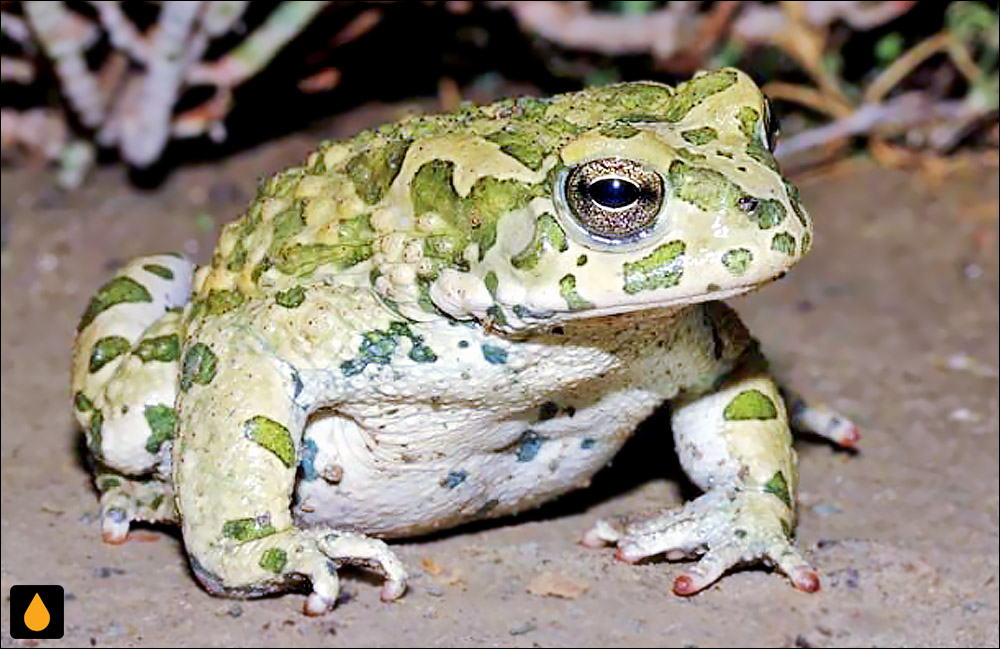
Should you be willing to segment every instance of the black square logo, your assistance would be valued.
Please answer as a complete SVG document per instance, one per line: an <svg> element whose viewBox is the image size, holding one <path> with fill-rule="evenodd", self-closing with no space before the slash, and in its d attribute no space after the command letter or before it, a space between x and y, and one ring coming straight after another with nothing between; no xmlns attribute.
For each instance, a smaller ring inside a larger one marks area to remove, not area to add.
<svg viewBox="0 0 1000 649"><path fill-rule="evenodd" d="M10 587L10 636L16 639L58 639L64 636L64 588L59 585L20 585Z"/></svg>

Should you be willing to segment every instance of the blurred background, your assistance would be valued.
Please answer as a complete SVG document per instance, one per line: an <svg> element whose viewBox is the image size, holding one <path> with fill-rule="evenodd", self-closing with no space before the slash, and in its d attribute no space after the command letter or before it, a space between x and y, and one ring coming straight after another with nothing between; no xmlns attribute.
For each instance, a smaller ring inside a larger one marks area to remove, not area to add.
<svg viewBox="0 0 1000 649"><path fill-rule="evenodd" d="M36 645L9 637L8 587L18 584L64 585L66 636L45 646L997 646L1000 641L1000 302L998 142L998 2L149 2L1 1L0 6L0 277L2 390L0 453L2 647ZM659 559L630 567L576 542L597 517L674 507L697 493L676 464L666 413L653 417L590 487L534 512L394 545L411 574L410 591L396 604L378 602L378 577L347 570L340 606L325 618L304 618L301 595L245 601L212 598L194 581L176 529L140 528L121 547L101 544L95 491L70 409L69 358L77 321L94 290L131 257L173 249L207 263L221 225L237 217L253 197L258 179L300 161L323 139L338 138L415 113L444 111L513 95L544 95L623 80L682 81L701 69L725 65L745 68L769 94L782 124L777 156L816 223L815 249L785 279L733 303L762 344L781 380L859 423L863 439L856 454L810 439L800 440L799 543L823 575L823 589L808 596L762 568L734 572L697 597L682 600L669 592L680 566Z"/></svg>
<svg viewBox="0 0 1000 649"><path fill-rule="evenodd" d="M482 102L511 94L548 94L623 80L652 79L673 83L707 67L743 66L763 84L785 119L784 159L811 151L810 164L864 148L884 164L916 163L958 151L997 150L998 18L996 3L962 2L154 2L20 2L2 1L2 153L4 162L51 163L60 187L78 187L95 162L122 162L152 181L179 164L232 152L373 102L391 104L424 97L419 109L451 110L464 100Z"/></svg>

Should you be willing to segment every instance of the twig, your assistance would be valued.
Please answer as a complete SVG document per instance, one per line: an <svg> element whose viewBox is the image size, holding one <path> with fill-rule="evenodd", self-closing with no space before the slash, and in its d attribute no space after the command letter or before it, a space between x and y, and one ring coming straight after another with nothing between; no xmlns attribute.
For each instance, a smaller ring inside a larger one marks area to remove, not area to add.
<svg viewBox="0 0 1000 649"><path fill-rule="evenodd" d="M871 104L879 101L906 76L926 59L946 49L951 38L947 32L942 31L913 46L886 68L874 79L870 82L863 95L863 103Z"/></svg>
<svg viewBox="0 0 1000 649"><path fill-rule="evenodd" d="M665 60L686 48L696 32L693 26L695 6L691 3L674 3L642 15L617 15L590 11L587 3L559 1L544 1L512 2L498 0L489 4L510 10L523 30L536 33L567 48L588 50L614 55L650 53L659 60Z"/></svg>
<svg viewBox="0 0 1000 649"><path fill-rule="evenodd" d="M95 128L101 124L107 109L108 97L101 91L96 77L88 68L84 58L85 51L94 38L95 29L92 24L66 10L64 3L48 0L24 1L23 7L29 22L46 55L54 62L56 72L62 83L62 91L86 127Z"/></svg>
<svg viewBox="0 0 1000 649"><path fill-rule="evenodd" d="M921 92L909 92L882 103L863 105L850 115L823 126L796 134L779 142L776 153L779 158L787 158L802 151L852 136L877 133L882 136L898 133L914 127L937 121L964 120L971 118L971 110L965 101L959 100L931 101Z"/></svg>
<svg viewBox="0 0 1000 649"><path fill-rule="evenodd" d="M121 9L121 3L113 0L98 0L90 3L98 13L98 17L107 34L112 45L117 49L125 52L135 61L141 63L147 63L149 59L149 45L146 38L124 14Z"/></svg>
<svg viewBox="0 0 1000 649"><path fill-rule="evenodd" d="M157 29L150 43L150 60L136 109L122 116L124 120L121 130L121 151L127 161L140 166L146 166L158 158L169 137L172 111L178 95L187 61L191 58L200 58L200 52L192 52L189 37L195 19L203 2L196 1L182 2L166 2L162 7Z"/></svg>
<svg viewBox="0 0 1000 649"><path fill-rule="evenodd" d="M248 3L244 0L217 0L207 3L200 19L200 26L209 36L214 37L220 36L232 30L243 15Z"/></svg>
<svg viewBox="0 0 1000 649"><path fill-rule="evenodd" d="M30 44L30 30L24 20L20 17L6 12L2 12L2 19L0 19L0 33L6 36L23 47L28 47Z"/></svg>
<svg viewBox="0 0 1000 649"><path fill-rule="evenodd" d="M904 1L883 1L879 2L859 1L814 1L803 3L809 22L814 25L826 27L838 20L842 20L855 29L862 31L880 26L907 12L916 2L912 0Z"/></svg>
<svg viewBox="0 0 1000 649"><path fill-rule="evenodd" d="M781 82L771 82L764 85L762 90L772 100L778 99L793 102L832 117L847 117L854 111L854 107L848 104L824 94L818 90L806 86Z"/></svg>
<svg viewBox="0 0 1000 649"><path fill-rule="evenodd" d="M192 66L186 80L192 84L205 84L223 87L235 87L255 74L267 64L287 42L300 32L313 18L330 3L325 1L289 1L281 4L258 29L251 34L239 45L221 60L215 63Z"/></svg>

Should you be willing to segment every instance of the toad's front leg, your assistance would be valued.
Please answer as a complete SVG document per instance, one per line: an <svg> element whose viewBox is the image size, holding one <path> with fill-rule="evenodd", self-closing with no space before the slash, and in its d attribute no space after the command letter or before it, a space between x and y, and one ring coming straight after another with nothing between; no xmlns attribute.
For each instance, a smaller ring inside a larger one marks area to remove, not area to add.
<svg viewBox="0 0 1000 649"><path fill-rule="evenodd" d="M584 537L585 545L617 544L619 558L630 563L664 552L669 560L701 555L700 560L675 580L673 588L678 595L691 595L707 587L733 566L763 562L775 565L800 590L812 592L819 588L819 577L794 544L797 458L793 448L785 407L771 378L765 375L751 372L736 376L715 392L676 405L672 420L677 450L682 464L694 483L707 492L678 510L647 517L598 522Z"/></svg>
<svg viewBox="0 0 1000 649"><path fill-rule="evenodd" d="M387 578L381 595L385 601L399 597L405 589L406 573L401 563L383 541L327 527L298 528L290 512L302 434L308 412L294 401L297 384L293 371L247 339L234 335L189 345L182 360L180 412L173 475L184 539L194 572L211 593L245 598L293 589L306 577L313 588L304 608L307 614L320 615L334 606L339 592L338 567L349 562L379 568Z"/></svg>

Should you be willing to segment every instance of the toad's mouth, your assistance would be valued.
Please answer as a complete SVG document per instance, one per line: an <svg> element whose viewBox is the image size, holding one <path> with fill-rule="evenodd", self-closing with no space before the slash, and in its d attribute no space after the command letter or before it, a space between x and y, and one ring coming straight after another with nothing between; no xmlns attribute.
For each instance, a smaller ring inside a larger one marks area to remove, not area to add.
<svg viewBox="0 0 1000 649"><path fill-rule="evenodd" d="M678 311L684 307L706 302L725 300L752 292L784 277L787 271L783 271L766 280L755 280L744 284L706 292L675 296L667 299L631 304L623 304L605 307L593 307L585 310L540 314L531 314L523 320L527 322L534 320L541 324L551 324L558 321L581 320L646 311Z"/></svg>

